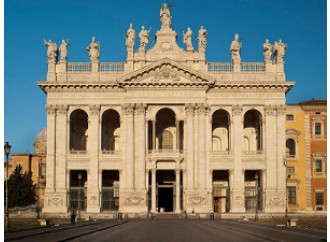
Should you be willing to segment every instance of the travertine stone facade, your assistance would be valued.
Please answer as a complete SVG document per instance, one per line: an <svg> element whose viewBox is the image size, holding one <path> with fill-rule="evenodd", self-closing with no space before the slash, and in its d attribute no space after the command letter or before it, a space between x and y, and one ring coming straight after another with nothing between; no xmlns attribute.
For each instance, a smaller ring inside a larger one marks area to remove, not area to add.
<svg viewBox="0 0 330 242"><path fill-rule="evenodd" d="M171 27L172 17L167 5L163 5L160 16L163 27L156 33L156 44L147 49L149 30L143 27L140 33L140 45L135 51L135 31L132 24L126 34L127 60L123 63L104 63L99 60L100 45L94 38L87 49L91 59L89 63L68 63L64 44L61 52L66 55L57 62L57 58L49 48L47 81L37 83L47 95L47 182L45 197L44 213L65 213L72 205L91 214L100 213L108 210L131 214L145 214L149 212L183 212L204 214L214 212L242 213L257 210L261 212L285 212L285 168L283 161L285 154L285 94L295 83L286 81L284 67L285 43L276 43L275 61L270 60L273 53L265 55L265 63L251 63L241 62L239 36L235 36L234 45L225 47L233 53L232 63L209 63L205 58L207 32L202 26L198 33L199 48L194 51L191 42L191 29L186 38L187 51L177 45L177 34Z"/></svg>

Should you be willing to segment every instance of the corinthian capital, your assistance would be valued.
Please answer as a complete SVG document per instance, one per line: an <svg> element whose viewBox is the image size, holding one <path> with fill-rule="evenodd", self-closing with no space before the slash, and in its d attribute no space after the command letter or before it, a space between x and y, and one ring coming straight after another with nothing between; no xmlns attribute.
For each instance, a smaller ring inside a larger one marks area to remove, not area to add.
<svg viewBox="0 0 330 242"><path fill-rule="evenodd" d="M66 115L68 110L68 105L56 105L56 108L57 114L62 115Z"/></svg>
<svg viewBox="0 0 330 242"><path fill-rule="evenodd" d="M123 105L122 108L124 114L127 115L133 114L134 108L133 104L129 103L127 103Z"/></svg>
<svg viewBox="0 0 330 242"><path fill-rule="evenodd" d="M137 103L139 104L135 104L135 113L138 114L145 114L146 105L142 103Z"/></svg>
<svg viewBox="0 0 330 242"><path fill-rule="evenodd" d="M274 105L265 105L265 107L264 107L266 115L276 115L276 106Z"/></svg>
<svg viewBox="0 0 330 242"><path fill-rule="evenodd" d="M55 114L56 110L56 106L51 104L47 104L45 107L45 109L46 109L48 114Z"/></svg>
<svg viewBox="0 0 330 242"><path fill-rule="evenodd" d="M233 115L242 115L243 110L243 106L241 105L233 105L232 107L232 111Z"/></svg>
<svg viewBox="0 0 330 242"><path fill-rule="evenodd" d="M195 104L190 103L185 105L185 109L187 116L189 114L193 114L195 108Z"/></svg>
<svg viewBox="0 0 330 242"><path fill-rule="evenodd" d="M100 109L100 105L90 105L89 108L91 116L92 115L99 115Z"/></svg>

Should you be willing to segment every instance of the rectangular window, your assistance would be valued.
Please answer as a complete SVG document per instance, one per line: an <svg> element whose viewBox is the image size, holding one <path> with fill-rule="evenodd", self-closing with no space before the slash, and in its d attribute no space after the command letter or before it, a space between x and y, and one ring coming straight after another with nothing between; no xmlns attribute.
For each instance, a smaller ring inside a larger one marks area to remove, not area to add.
<svg viewBox="0 0 330 242"><path fill-rule="evenodd" d="M322 160L318 159L315 161L315 172L322 172Z"/></svg>
<svg viewBox="0 0 330 242"><path fill-rule="evenodd" d="M296 204L296 187L294 186L289 186L287 187L288 195L288 204Z"/></svg>
<svg viewBox="0 0 330 242"><path fill-rule="evenodd" d="M318 205L324 205L324 193L322 192L316 192L315 195L315 204Z"/></svg>
<svg viewBox="0 0 330 242"><path fill-rule="evenodd" d="M287 173L290 174L294 174L295 172L295 167L287 167Z"/></svg>
<svg viewBox="0 0 330 242"><path fill-rule="evenodd" d="M286 120L289 121L295 120L294 119L294 115L292 114L287 114L286 116Z"/></svg>
<svg viewBox="0 0 330 242"><path fill-rule="evenodd" d="M321 123L317 122L316 124L315 122L315 133L313 134L317 135L321 135Z"/></svg>

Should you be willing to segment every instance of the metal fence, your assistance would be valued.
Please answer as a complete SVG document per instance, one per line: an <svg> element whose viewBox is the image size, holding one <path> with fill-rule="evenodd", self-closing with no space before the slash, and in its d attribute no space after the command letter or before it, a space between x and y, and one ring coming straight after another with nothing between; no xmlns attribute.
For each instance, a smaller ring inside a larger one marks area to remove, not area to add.
<svg viewBox="0 0 330 242"><path fill-rule="evenodd" d="M263 200L262 187L258 187L258 189L255 188L257 187L245 187L245 208L246 212L255 212L256 210L261 211L262 209ZM256 208L257 205L257 210Z"/></svg>
<svg viewBox="0 0 330 242"><path fill-rule="evenodd" d="M87 200L87 189L83 187L71 187L69 190L69 208L75 207L74 208L77 210L86 210Z"/></svg>
<svg viewBox="0 0 330 242"><path fill-rule="evenodd" d="M102 211L118 211L119 207L119 188L111 187L102 187L101 200L101 207Z"/></svg>

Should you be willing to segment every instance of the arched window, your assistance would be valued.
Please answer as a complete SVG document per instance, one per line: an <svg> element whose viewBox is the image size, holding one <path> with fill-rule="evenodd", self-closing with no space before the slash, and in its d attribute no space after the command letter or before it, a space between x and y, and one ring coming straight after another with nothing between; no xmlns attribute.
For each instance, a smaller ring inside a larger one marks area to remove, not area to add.
<svg viewBox="0 0 330 242"><path fill-rule="evenodd" d="M258 151L262 150L262 117L259 111L253 109L248 111L244 114L244 136L248 138L249 142L249 151Z"/></svg>
<svg viewBox="0 0 330 242"><path fill-rule="evenodd" d="M116 151L120 150L120 117L117 111L113 110L106 110L102 115L102 122L101 143L101 147L102 151Z"/></svg>
<svg viewBox="0 0 330 242"><path fill-rule="evenodd" d="M73 111L70 116L70 150L86 150L87 146L88 130L88 116L86 112L82 110L78 109L78 110Z"/></svg>
<svg viewBox="0 0 330 242"><path fill-rule="evenodd" d="M291 156L295 156L296 155L295 142L293 139L287 139L286 144L287 151L287 155Z"/></svg>
<svg viewBox="0 0 330 242"><path fill-rule="evenodd" d="M173 137L172 133L168 130L164 130L161 134L161 137L159 137L159 148L162 149L173 149Z"/></svg>
<svg viewBox="0 0 330 242"><path fill-rule="evenodd" d="M229 150L230 144L229 146L230 141L229 136L230 138L229 129L230 121L228 112L225 112L227 111L221 109L214 112L212 116L212 127L213 147L213 151L224 151Z"/></svg>
<svg viewBox="0 0 330 242"><path fill-rule="evenodd" d="M176 138L174 134L177 134L178 131L176 125L176 119L175 114L172 109L165 108L160 110L159 110L156 116L156 134L158 145L157 144L158 149L172 149L176 146L175 145Z"/></svg>

